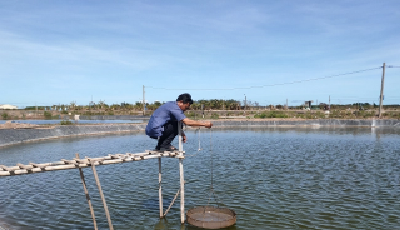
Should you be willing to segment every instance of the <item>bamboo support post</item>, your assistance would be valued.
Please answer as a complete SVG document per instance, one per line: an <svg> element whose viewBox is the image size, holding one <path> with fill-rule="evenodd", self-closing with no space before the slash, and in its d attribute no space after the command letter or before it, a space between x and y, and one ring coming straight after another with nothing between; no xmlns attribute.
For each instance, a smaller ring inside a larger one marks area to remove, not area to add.
<svg viewBox="0 0 400 230"><path fill-rule="evenodd" d="M161 178L162 175L161 170L161 158L158 159L159 167L159 204L160 218L163 218L164 217L163 212L163 197L162 193Z"/></svg>
<svg viewBox="0 0 400 230"><path fill-rule="evenodd" d="M93 220L94 228L96 230L98 230L95 217L94 210L91 203L90 197L88 191L86 187L85 179L84 176L83 171L80 167L79 169L80 173L81 181L82 182L85 194L89 207L91 215ZM80 158L78 153L76 153L76 158L78 159Z"/></svg>
<svg viewBox="0 0 400 230"><path fill-rule="evenodd" d="M183 158L180 157L183 157L183 149L181 124L182 124L180 120L178 124L179 136L179 163L180 179L181 199L180 203L181 219L181 224L184 224L185 220L185 215L184 196L184 179L183 162Z"/></svg>
<svg viewBox="0 0 400 230"><path fill-rule="evenodd" d="M109 225L109 229L112 230L113 230L113 225L112 225L110 216L108 208L106 204L106 203L103 192L102 193L101 185L99 180L98 175L96 171L95 166L94 164L91 164L93 172L95 179L97 185L99 190L100 196L102 200L105 211L106 216L108 220Z"/></svg>

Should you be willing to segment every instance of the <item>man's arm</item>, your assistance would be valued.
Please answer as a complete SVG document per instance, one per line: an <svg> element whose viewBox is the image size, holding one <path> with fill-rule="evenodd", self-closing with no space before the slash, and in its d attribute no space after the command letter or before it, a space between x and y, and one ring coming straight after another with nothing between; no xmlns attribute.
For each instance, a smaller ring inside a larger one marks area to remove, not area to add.
<svg viewBox="0 0 400 230"><path fill-rule="evenodd" d="M186 118L182 120L185 125L194 126L205 126L207 128L212 128L210 127L214 125L210 122L199 121L193 120Z"/></svg>

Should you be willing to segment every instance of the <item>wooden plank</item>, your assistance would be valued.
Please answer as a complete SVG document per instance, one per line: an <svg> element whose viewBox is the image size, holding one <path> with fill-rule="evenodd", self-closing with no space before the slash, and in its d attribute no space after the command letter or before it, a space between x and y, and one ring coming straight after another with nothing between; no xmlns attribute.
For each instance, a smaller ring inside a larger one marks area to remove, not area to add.
<svg viewBox="0 0 400 230"><path fill-rule="evenodd" d="M124 161L117 159L113 160L105 160L101 163L105 165L108 164L114 164L121 163Z"/></svg>
<svg viewBox="0 0 400 230"><path fill-rule="evenodd" d="M126 161L133 161L135 159L132 157L128 157L124 159L124 163Z"/></svg>
<svg viewBox="0 0 400 230"><path fill-rule="evenodd" d="M111 159L120 159L120 155L118 154L113 154L115 155L110 155L111 157Z"/></svg>
<svg viewBox="0 0 400 230"><path fill-rule="evenodd" d="M159 155L152 155L144 156L140 157L144 160L151 159L156 159L161 157L161 155L157 154Z"/></svg>
<svg viewBox="0 0 400 230"><path fill-rule="evenodd" d="M43 171L42 169L38 168L35 168L28 170L33 173L35 173Z"/></svg>
<svg viewBox="0 0 400 230"><path fill-rule="evenodd" d="M46 166L50 166L54 164L50 163L40 164L33 163L29 163L29 164L34 166L34 168L39 168L44 169Z"/></svg>
<svg viewBox="0 0 400 230"><path fill-rule="evenodd" d="M89 164L92 165L96 165L94 166L101 165L103 161L93 161Z"/></svg>
<svg viewBox="0 0 400 230"><path fill-rule="evenodd" d="M34 168L33 165L29 165L17 164L17 167L18 165L20 169L30 169Z"/></svg>
<svg viewBox="0 0 400 230"><path fill-rule="evenodd" d="M10 176L10 172L8 171L0 171L0 176Z"/></svg>
<svg viewBox="0 0 400 230"><path fill-rule="evenodd" d="M89 162L90 164L89 159L75 159L77 158L74 159L76 163L83 164L89 164Z"/></svg>
<svg viewBox="0 0 400 230"><path fill-rule="evenodd" d="M130 156L140 156L138 157L142 156L149 155L149 153L136 153L134 154L130 153L126 153Z"/></svg>
<svg viewBox="0 0 400 230"><path fill-rule="evenodd" d="M18 166L0 166L3 170L4 171L13 171L18 170L21 168Z"/></svg>
<svg viewBox="0 0 400 230"><path fill-rule="evenodd" d="M15 169L14 174L18 175L23 174L28 174L28 170L24 169L18 169L20 170L16 170Z"/></svg>
<svg viewBox="0 0 400 230"><path fill-rule="evenodd" d="M146 153L140 153L110 154L107 156L95 158L88 158L82 159L76 158L72 160L61 159L60 161L56 161L52 163L43 163L39 164L35 163L29 163L29 165L19 164L16 166L8 166L0 165L0 172L2 172L1 176L3 175L8 176L24 174L27 174L49 171L69 169L82 168L90 167L92 165L100 165L124 163L125 162L143 160L152 159L167 158L171 158L184 159L184 156L178 156L181 154L183 155L184 151L177 151L179 150L160 152L161 151L146 150Z"/></svg>
<svg viewBox="0 0 400 230"><path fill-rule="evenodd" d="M60 160L64 162L64 164L76 164L76 161L74 160L68 160L62 159Z"/></svg>
<svg viewBox="0 0 400 230"><path fill-rule="evenodd" d="M103 157L101 158L88 158L89 161L102 161L107 160Z"/></svg>
<svg viewBox="0 0 400 230"><path fill-rule="evenodd" d="M44 168L46 171L57 170L72 169L76 168L75 165L69 164L70 165L65 165L51 166L47 166Z"/></svg>

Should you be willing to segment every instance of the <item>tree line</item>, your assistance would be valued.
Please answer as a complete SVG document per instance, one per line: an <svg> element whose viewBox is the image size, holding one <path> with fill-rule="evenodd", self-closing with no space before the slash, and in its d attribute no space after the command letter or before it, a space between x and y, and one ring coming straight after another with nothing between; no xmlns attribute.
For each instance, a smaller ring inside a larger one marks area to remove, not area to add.
<svg viewBox="0 0 400 230"><path fill-rule="evenodd" d="M239 101L232 99L227 100L215 99L206 100L205 98L200 100L194 101L194 103L191 107L192 110L232 110L255 109L275 108L276 109L285 109L285 105L280 104L272 106L271 105L261 106L256 102L246 101L246 107L244 102ZM62 111L85 110L136 110L138 111L143 110L143 103L138 102L134 104L127 103L115 104L95 103L88 105L76 105L75 103L46 106L26 106L24 110L53 110ZM366 103L356 103L352 104L331 104L329 109L359 109L361 106L366 109L375 109L379 107L379 105ZM146 103L146 110L155 110L166 102L159 102L157 101L152 103ZM322 102L318 105L311 105L311 109L324 109L328 106ZM396 104L391 105L384 105L385 108L400 109L400 105ZM288 109L304 109L306 105L299 105L297 106L288 106Z"/></svg>

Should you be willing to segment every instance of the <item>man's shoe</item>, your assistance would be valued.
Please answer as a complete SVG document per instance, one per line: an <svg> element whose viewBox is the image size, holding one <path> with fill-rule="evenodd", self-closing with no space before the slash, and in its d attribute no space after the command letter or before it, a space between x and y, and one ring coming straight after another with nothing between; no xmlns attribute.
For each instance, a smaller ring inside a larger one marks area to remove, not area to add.
<svg viewBox="0 0 400 230"><path fill-rule="evenodd" d="M177 150L174 146L170 145L170 146L165 147L161 147L160 146L159 151L173 151Z"/></svg>

